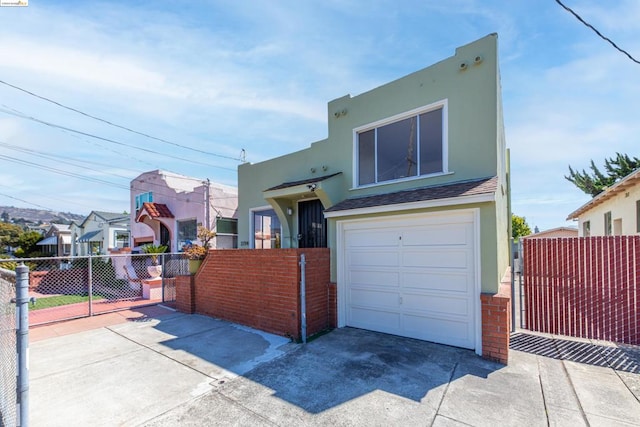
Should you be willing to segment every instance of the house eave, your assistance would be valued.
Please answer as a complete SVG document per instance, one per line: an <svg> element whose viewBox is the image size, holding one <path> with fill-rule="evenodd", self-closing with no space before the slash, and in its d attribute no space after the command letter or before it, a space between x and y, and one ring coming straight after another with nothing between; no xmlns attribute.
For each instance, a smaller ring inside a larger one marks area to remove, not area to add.
<svg viewBox="0 0 640 427"><path fill-rule="evenodd" d="M464 205L492 202L496 201L495 193L487 193L483 194L439 199L384 205L362 208L349 209L329 212L325 212L324 216L327 218L334 218L361 215L367 215L412 210Z"/></svg>
<svg viewBox="0 0 640 427"><path fill-rule="evenodd" d="M578 220L579 216L601 204L621 193L627 189L637 184L640 180L640 170L637 170L609 188L605 190L583 205L568 215L567 220Z"/></svg>

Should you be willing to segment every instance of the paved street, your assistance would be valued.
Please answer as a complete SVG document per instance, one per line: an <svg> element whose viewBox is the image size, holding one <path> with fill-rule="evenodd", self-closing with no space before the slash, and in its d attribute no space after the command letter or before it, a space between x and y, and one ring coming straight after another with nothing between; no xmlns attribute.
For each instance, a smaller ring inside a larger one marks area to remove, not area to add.
<svg viewBox="0 0 640 427"><path fill-rule="evenodd" d="M386 425L481 426L508 425L609 426L640 425L640 357L637 347L623 347L521 333L514 336L510 364L506 366L486 361L467 350L350 328L335 330L304 345L291 343L284 338L203 316L180 314L155 307L103 318L104 326L98 325L98 317L33 329L31 349L31 423L35 426L105 425L197 426L222 425Z"/></svg>

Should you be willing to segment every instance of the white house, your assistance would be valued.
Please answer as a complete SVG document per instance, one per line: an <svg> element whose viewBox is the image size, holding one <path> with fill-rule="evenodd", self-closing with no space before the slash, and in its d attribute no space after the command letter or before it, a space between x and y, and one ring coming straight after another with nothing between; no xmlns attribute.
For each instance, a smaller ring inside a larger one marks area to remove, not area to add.
<svg viewBox="0 0 640 427"><path fill-rule="evenodd" d="M129 214L100 211L93 211L79 224L71 223L72 249L73 256L81 256L91 254L106 254L109 249L117 249L129 246L130 235L129 226L130 219Z"/></svg>
<svg viewBox="0 0 640 427"><path fill-rule="evenodd" d="M181 251L184 245L191 242L197 242L197 227L203 226L218 233L212 242L212 248L237 248L237 215L238 197L237 188L160 170L154 170L142 174L131 181L130 193L131 197L131 244L135 248L148 243L167 245L171 253Z"/></svg>
<svg viewBox="0 0 640 427"><path fill-rule="evenodd" d="M578 221L579 237L619 235L629 235L640 234L640 170L637 170L610 187L570 214L567 219Z"/></svg>

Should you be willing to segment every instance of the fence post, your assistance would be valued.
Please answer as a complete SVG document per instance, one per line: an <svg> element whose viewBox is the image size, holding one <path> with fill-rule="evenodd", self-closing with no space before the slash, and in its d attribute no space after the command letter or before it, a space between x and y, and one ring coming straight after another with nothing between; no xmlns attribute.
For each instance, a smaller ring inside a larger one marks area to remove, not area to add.
<svg viewBox="0 0 640 427"><path fill-rule="evenodd" d="M300 288L301 312L301 326L302 340L305 344L307 340L307 330L306 307L306 258L304 253L300 255L300 271L301 275Z"/></svg>
<svg viewBox="0 0 640 427"><path fill-rule="evenodd" d="M162 266L161 275L161 299L164 304L165 301L165 276L166 270L165 259L165 255L163 252L160 257L160 265Z"/></svg>
<svg viewBox="0 0 640 427"><path fill-rule="evenodd" d="M93 316L93 309L92 298L93 300L92 291L92 256L90 252L88 259L88 296L89 312L89 316Z"/></svg>
<svg viewBox="0 0 640 427"><path fill-rule="evenodd" d="M516 313L515 284L515 258L516 253L515 249L517 244L512 237L510 240L511 258L511 332L515 332L516 328L516 321L515 317Z"/></svg>
<svg viewBox="0 0 640 427"><path fill-rule="evenodd" d="M25 264L20 264L16 269L16 305L18 312L18 327L16 333L16 340L18 359L18 379L17 398L19 406L19 411L20 427L28 426L29 402L29 366L28 353L29 341L28 337L29 319L28 315L29 291L29 269Z"/></svg>

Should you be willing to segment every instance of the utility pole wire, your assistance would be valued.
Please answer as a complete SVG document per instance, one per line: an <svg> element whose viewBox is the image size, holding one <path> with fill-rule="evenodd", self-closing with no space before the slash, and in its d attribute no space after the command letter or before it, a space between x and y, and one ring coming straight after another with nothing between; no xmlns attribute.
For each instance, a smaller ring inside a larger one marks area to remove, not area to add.
<svg viewBox="0 0 640 427"><path fill-rule="evenodd" d="M58 102L25 89L2 80L0 80L0 83L12 88L23 92L27 94L68 110L107 124L145 137L178 147L200 153L231 160L239 161L241 159L214 153L186 146L141 132L132 129L125 126L119 125L108 120L95 116L72 107L67 106Z"/></svg>
<svg viewBox="0 0 640 427"><path fill-rule="evenodd" d="M18 117L48 126L92 138L119 145L128 147L132 149L170 158L198 164L215 168L223 169L231 171L235 171L235 169L210 164L173 155L161 153L153 150L135 146L107 138L74 129L53 123L38 119L32 116L27 115L23 113L11 111L0 108L0 112L10 115Z"/></svg>
<svg viewBox="0 0 640 427"><path fill-rule="evenodd" d="M629 59L638 64L640 64L640 62L631 55L628 52L621 48L614 42L610 39L599 32L595 27L588 23L569 7L565 5L559 0L555 0L558 4L575 17L582 23L586 26L594 31L598 36L612 45L616 49L627 56Z"/></svg>

